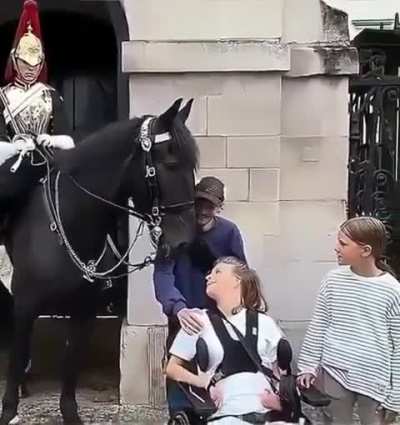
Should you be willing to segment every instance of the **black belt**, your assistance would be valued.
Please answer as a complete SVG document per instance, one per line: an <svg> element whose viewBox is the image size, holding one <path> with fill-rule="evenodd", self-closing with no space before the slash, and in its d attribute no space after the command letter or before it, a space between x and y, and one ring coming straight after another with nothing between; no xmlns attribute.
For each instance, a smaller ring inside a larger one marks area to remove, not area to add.
<svg viewBox="0 0 400 425"><path fill-rule="evenodd" d="M258 424L263 425L266 423L264 422L269 422L271 418L271 416L270 412L260 413L256 412L252 412L252 413L243 414L239 415L224 415L208 419L208 422L216 421L227 417L233 417L248 423L257 425Z"/></svg>

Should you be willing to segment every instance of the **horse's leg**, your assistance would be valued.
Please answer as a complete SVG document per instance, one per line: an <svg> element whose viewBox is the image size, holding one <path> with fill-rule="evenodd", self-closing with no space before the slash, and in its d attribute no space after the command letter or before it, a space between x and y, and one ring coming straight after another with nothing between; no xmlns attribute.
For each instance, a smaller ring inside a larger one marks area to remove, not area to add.
<svg viewBox="0 0 400 425"><path fill-rule="evenodd" d="M27 383L31 369L31 359L28 355L28 357L25 361L24 375L19 389L19 397L22 398L26 398L30 396L30 391L28 390Z"/></svg>
<svg viewBox="0 0 400 425"><path fill-rule="evenodd" d="M30 354L30 344L34 321L36 318L36 313L32 306L23 305L16 303L14 309L14 331L13 342L11 350L8 369L6 389L2 404L3 406L2 413L0 419L0 425L4 425L9 424L12 420L16 418L19 399L18 388L23 381L26 364L26 359L28 359Z"/></svg>
<svg viewBox="0 0 400 425"><path fill-rule="evenodd" d="M60 408L63 418L65 424L83 424L78 413L78 408L76 400L76 390L82 359L83 352L86 350L94 319L93 317L71 317L68 324L69 328L68 337L66 343L66 349L64 361L62 367L62 389L60 401Z"/></svg>

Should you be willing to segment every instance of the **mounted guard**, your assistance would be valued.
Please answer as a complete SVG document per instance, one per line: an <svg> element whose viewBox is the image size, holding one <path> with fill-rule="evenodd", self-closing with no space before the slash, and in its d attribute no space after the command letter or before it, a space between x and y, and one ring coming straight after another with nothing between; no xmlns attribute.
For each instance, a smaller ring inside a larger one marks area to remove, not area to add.
<svg viewBox="0 0 400 425"><path fill-rule="evenodd" d="M65 149L70 149L74 147L74 140L67 134L67 124L63 109L63 100L55 89L47 85L47 70L41 34L38 7L35 0L25 0L5 74L6 86L0 89L0 217L10 210L10 202L13 206L15 201L26 195L45 173L47 161L52 148Z"/></svg>

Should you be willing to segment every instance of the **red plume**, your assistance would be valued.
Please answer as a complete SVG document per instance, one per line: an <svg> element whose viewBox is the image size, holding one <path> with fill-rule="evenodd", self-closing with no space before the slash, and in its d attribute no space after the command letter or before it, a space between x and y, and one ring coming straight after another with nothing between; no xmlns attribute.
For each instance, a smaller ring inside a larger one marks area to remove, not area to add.
<svg viewBox="0 0 400 425"><path fill-rule="evenodd" d="M32 33L42 41L42 37L39 17L38 6L36 0L25 0L13 44L12 48L15 49L21 37L26 33L28 29L28 25L30 24L32 28ZM6 82L14 82L16 75L13 65L11 56L10 54L6 67L5 74L5 78ZM46 83L47 81L47 67L45 62L40 74L37 80Z"/></svg>

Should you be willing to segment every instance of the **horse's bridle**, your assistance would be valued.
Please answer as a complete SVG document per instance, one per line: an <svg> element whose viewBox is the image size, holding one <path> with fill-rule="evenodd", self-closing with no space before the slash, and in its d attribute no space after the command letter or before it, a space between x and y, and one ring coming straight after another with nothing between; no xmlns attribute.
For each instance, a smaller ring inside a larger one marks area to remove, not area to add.
<svg viewBox="0 0 400 425"><path fill-rule="evenodd" d="M120 205L90 191L84 187L71 175L67 176L81 191L101 202L123 211L147 223L153 245L157 247L162 234L161 224L163 215L168 211L178 210L193 207L195 201L190 201L165 205L160 204L159 187L156 170L151 153L153 144L164 142L171 139L170 133L151 134L150 129L156 117L147 117L142 123L137 141L139 142L145 156L145 178L150 194L152 205L150 214L144 214L136 211L134 207ZM92 283L96 279L110 280L121 277L150 264L154 260L149 256L140 264L131 264L126 261L140 233L138 233L124 254L120 256L119 262L108 270L100 272L96 270L105 253L106 245L98 259L85 262L81 259L70 243L63 226L59 202L59 186L61 171L57 172L54 185L55 191L55 198L53 202L51 192L50 167L47 162L47 176L42 180L45 205L50 219L50 230L58 233L61 244L65 245L70 258L83 273L83 277ZM115 276L109 275L122 264L131 266L131 271ZM115 254L115 244L108 240L108 243Z"/></svg>
<svg viewBox="0 0 400 425"><path fill-rule="evenodd" d="M144 153L145 163L145 178L149 191L152 202L151 213L147 215L147 220L153 244L157 244L162 235L162 231L161 227L162 217L166 212L193 207L194 203L193 201L184 202L165 205L160 204L159 182L158 182L156 168L154 164L151 152L154 144L162 143L171 139L171 136L169 132L165 132L160 134L152 134L151 130L157 117L152 116L145 118L141 126L138 140Z"/></svg>

